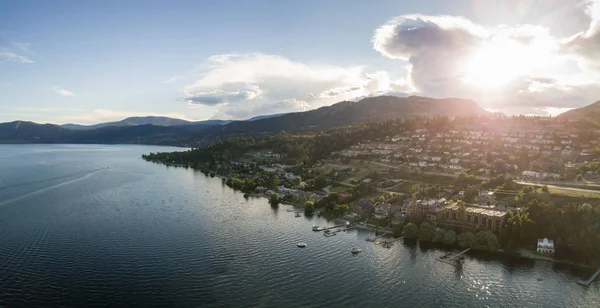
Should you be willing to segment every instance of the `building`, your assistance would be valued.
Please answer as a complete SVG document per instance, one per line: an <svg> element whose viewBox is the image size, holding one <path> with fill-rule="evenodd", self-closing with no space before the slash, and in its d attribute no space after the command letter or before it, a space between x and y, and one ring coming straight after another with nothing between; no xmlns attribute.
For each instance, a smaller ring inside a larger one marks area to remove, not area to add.
<svg viewBox="0 0 600 308"><path fill-rule="evenodd" d="M388 217L390 213L391 207L392 206L388 203L377 203L375 206L375 210L374 215L375 213L375 218L379 219L383 219Z"/></svg>
<svg viewBox="0 0 600 308"><path fill-rule="evenodd" d="M508 212L490 208L476 207L466 207L466 216L463 221L458 212L459 207L457 203L453 203L444 207L442 221L439 223L455 226L462 226L473 229L483 229L490 230L494 232L500 232L504 225L507 217L507 213Z"/></svg>
<svg viewBox="0 0 600 308"><path fill-rule="evenodd" d="M546 238L542 239L538 239L537 250L538 253L550 254L554 254L555 252L554 241Z"/></svg>

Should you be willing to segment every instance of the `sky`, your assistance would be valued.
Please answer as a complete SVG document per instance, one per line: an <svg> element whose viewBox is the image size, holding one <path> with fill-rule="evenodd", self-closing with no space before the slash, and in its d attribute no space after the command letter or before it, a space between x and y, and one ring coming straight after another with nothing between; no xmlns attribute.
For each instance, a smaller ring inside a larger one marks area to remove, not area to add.
<svg viewBox="0 0 600 308"><path fill-rule="evenodd" d="M510 114L553 115L600 100L600 0L435 0L409 1L395 0L351 1L340 0L172 1L55 1L1 0L0 5L0 122L19 120L63 124L68 123L89 124L118 120L131 116L165 116L191 120L222 119L244 119L259 115L309 110L341 101L381 95L471 98L486 109Z"/></svg>

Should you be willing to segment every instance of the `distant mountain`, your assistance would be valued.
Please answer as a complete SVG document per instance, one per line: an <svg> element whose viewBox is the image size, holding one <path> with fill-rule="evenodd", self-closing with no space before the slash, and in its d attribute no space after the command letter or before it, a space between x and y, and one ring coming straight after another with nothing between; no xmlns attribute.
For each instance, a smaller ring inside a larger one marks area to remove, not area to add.
<svg viewBox="0 0 600 308"><path fill-rule="evenodd" d="M127 126L146 125L165 126L188 125L197 123L199 122L194 122L166 117L147 116L145 117L131 117L124 119L120 121L102 123L91 125L67 124L61 126L65 128L77 130L78 129L95 129L108 126ZM215 122L214 124L208 124L211 125L221 125L222 123Z"/></svg>
<svg viewBox="0 0 600 308"><path fill-rule="evenodd" d="M254 121L264 119L272 118L281 116L286 114L288 113L281 113L277 114L265 115L253 117L249 119L245 120L248 121ZM232 122L231 120L230 122Z"/></svg>
<svg viewBox="0 0 600 308"><path fill-rule="evenodd" d="M274 133L284 131L316 131L327 130L334 127L418 116L446 116L450 117L470 115L483 115L490 114L471 100L454 98L446 99L436 99L414 96L403 98L387 96L364 98L357 102L346 101L311 111L255 117L245 121L228 121L214 120L195 122L158 117L129 118L118 122L104 123L82 129L73 129L66 125L62 126L19 121L7 123L0 123L0 143L114 143L200 146L237 134Z"/></svg>
<svg viewBox="0 0 600 308"><path fill-rule="evenodd" d="M54 124L37 124L32 122L22 121L13 121L15 122L0 123L0 143L29 143L44 142L47 140L64 140L66 141L73 131Z"/></svg>
<svg viewBox="0 0 600 308"><path fill-rule="evenodd" d="M463 115L486 115L490 113L482 108L473 101L468 99L449 98L445 99L436 99L414 96L407 97L378 96L363 99L357 102L345 101L329 106L310 111L286 114L270 118L251 121L235 121L226 125L208 128L205 133L221 134L234 133L253 133L287 131L320 130L326 130L334 127L364 123L386 121L384 120L420 116L444 116L453 117Z"/></svg>
<svg viewBox="0 0 600 308"><path fill-rule="evenodd" d="M571 110L561 114L557 117L560 119L566 119L564 120L570 119L583 121L591 123L595 125L600 126L600 101L591 104L587 106Z"/></svg>
<svg viewBox="0 0 600 308"><path fill-rule="evenodd" d="M85 130L94 129L111 126L133 126L144 125L167 126L196 125L203 125L207 126L224 125L233 122L232 120L215 120L193 121L189 121L175 118L151 116L147 116L145 117L131 117L118 121L101 123L90 125L71 124L73 123L61 125L64 128L75 130ZM252 121L280 116L285 113L278 114L258 116L245 120L248 121Z"/></svg>

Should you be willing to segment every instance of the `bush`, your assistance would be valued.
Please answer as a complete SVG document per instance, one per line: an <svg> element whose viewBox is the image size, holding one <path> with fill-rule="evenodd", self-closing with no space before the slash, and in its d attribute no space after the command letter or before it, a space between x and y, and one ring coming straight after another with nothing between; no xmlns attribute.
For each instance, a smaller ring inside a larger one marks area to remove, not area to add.
<svg viewBox="0 0 600 308"><path fill-rule="evenodd" d="M542 191L546 193L549 191L548 186L547 185L543 185L542 187Z"/></svg>

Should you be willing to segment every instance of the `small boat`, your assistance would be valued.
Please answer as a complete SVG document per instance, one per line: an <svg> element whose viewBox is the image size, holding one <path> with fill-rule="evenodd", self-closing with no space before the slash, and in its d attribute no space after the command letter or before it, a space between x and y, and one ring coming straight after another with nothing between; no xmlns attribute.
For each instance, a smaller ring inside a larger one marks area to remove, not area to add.
<svg viewBox="0 0 600 308"><path fill-rule="evenodd" d="M307 244L303 242L301 242L297 244L298 247L303 248L307 247Z"/></svg>
<svg viewBox="0 0 600 308"><path fill-rule="evenodd" d="M296 213L295 216L296 217L301 217L301 214L300 213Z"/></svg>
<svg viewBox="0 0 600 308"><path fill-rule="evenodd" d="M313 231L321 231L325 230L325 227L317 226L318 225L313 225L312 230Z"/></svg>
<svg viewBox="0 0 600 308"><path fill-rule="evenodd" d="M544 280L540 277L541 278L537 278L537 281L542 281Z"/></svg>
<svg viewBox="0 0 600 308"><path fill-rule="evenodd" d="M360 252L362 251L361 249L357 247L353 247L351 250L351 253L355 254Z"/></svg>

